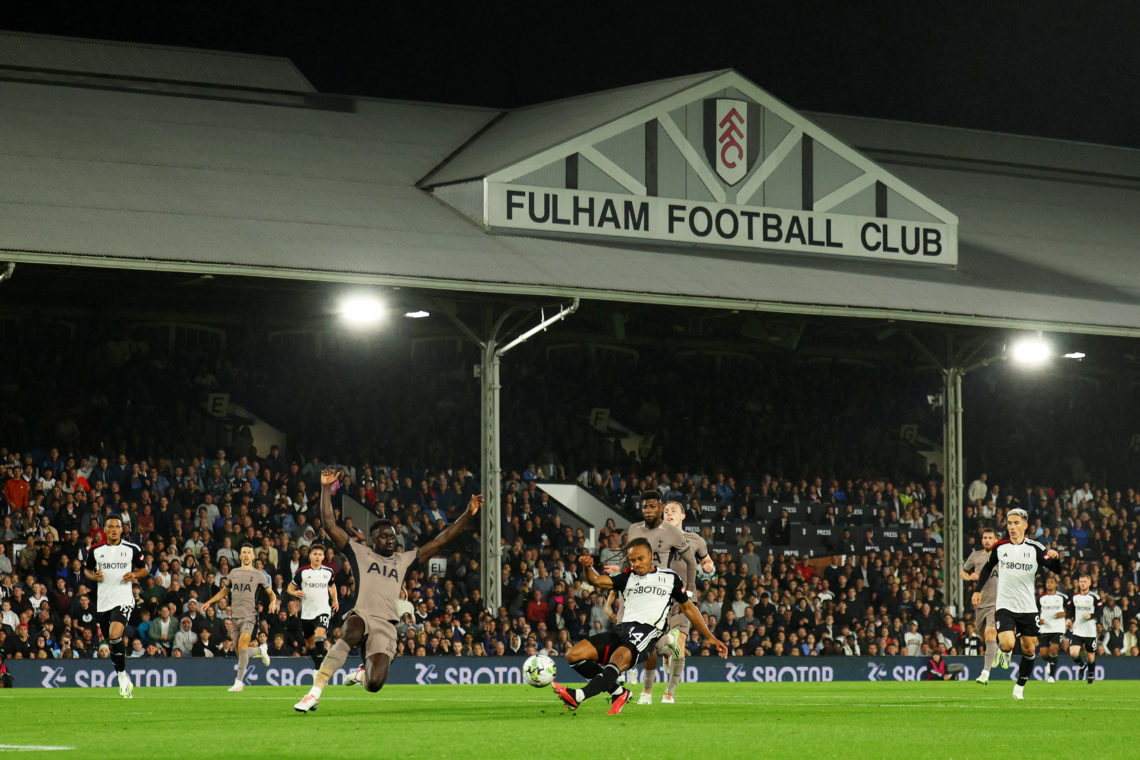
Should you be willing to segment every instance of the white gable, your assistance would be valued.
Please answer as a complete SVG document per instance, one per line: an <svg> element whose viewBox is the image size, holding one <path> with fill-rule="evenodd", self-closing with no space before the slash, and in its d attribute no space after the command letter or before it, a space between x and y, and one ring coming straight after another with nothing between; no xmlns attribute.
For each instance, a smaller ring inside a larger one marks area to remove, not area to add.
<svg viewBox="0 0 1140 760"><path fill-rule="evenodd" d="M643 88L629 90L630 101L640 105L613 119L534 152L482 176L482 207L476 203L472 176L465 190L437 188L437 195L492 230L565 238L610 238L627 242L725 247L952 265L957 263L957 217L738 74L727 70L663 94L660 88L648 91L659 98L647 104ZM457 159L463 165L477 165L481 141L475 140ZM570 100L558 104L557 114L582 119ZM620 110L621 90L606 94L610 113ZM548 110L533 114L532 123L556 123ZM510 130L503 126L497 140L487 139L484 144L503 144Z"/></svg>

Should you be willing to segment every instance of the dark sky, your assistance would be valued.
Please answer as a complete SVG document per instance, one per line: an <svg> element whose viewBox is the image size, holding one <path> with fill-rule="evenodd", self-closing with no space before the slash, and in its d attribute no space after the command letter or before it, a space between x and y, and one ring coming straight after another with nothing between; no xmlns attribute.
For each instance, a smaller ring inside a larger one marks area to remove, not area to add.
<svg viewBox="0 0 1140 760"><path fill-rule="evenodd" d="M50 0L34 3L3 3L0 27L14 30L240 51L289 57L322 92L507 107L731 66L795 108L887 118L1140 147L1140 3L1133 0L994 0L990 2L849 1L832 3L755 0L703 4L510 2L471 4L456 12L450 4L361 2L243 2L143 3L133 0L81 4Z"/></svg>

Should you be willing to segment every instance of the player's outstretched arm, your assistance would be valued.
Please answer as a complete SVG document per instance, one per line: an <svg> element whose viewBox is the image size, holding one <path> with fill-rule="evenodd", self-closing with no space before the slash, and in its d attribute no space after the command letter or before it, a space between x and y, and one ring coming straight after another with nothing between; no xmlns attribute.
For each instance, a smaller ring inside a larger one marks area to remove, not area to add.
<svg viewBox="0 0 1140 760"><path fill-rule="evenodd" d="M461 534L472 517L476 515L483 504L483 497L480 493L471 497L467 508L461 516L427 544L420 548L416 559L423 564L433 557L445 546Z"/></svg>
<svg viewBox="0 0 1140 760"><path fill-rule="evenodd" d="M689 620L692 624L701 634L709 645L713 646L721 656L727 658L729 653L728 647L721 641L715 637L708 627L698 608L693 604L691 600L687 600L680 605L680 610Z"/></svg>
<svg viewBox="0 0 1140 760"><path fill-rule="evenodd" d="M219 591L209 599L202 603L200 611L204 614L207 608L228 595L230 590L228 579L223 578L221 584Z"/></svg>
<svg viewBox="0 0 1140 760"><path fill-rule="evenodd" d="M341 471L334 467L324 468L321 474L321 491L320 510L322 526L338 550L343 550L348 542L348 534L336 524L335 516L333 512L331 498L331 486L339 479Z"/></svg>
<svg viewBox="0 0 1140 760"><path fill-rule="evenodd" d="M594 558L588 554L579 558L579 563L583 570L583 575L586 582L598 589L605 590L613 590L613 580L607 575L599 574L593 569Z"/></svg>

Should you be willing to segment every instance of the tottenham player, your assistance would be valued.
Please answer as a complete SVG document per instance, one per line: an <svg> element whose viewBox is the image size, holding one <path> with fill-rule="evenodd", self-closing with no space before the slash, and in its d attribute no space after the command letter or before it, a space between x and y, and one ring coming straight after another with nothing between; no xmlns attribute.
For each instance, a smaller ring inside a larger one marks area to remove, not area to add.
<svg viewBox="0 0 1140 760"><path fill-rule="evenodd" d="M316 542L310 546L308 557L310 564L298 568L286 592L301 600L301 621L307 647L315 668L319 669L326 652L325 647L326 635L332 613L340 609L333 571L323 564L325 557L325 546Z"/></svg>
<svg viewBox="0 0 1140 760"><path fill-rule="evenodd" d="M387 520L378 520L370 526L371 547L349 539L348 534L336 524L331 502L331 487L341 477L338 468L327 468L321 472L321 498L320 505L322 526L338 550L344 553L350 564L357 586L355 606L346 616L343 628L344 634L329 650L320 666L311 689L293 708L303 713L316 710L323 690L335 672L342 667L352 647L361 646L364 662L363 684L368 692L378 692L386 681L397 647L397 602L408 571L426 563L449 543L460 535L482 506L482 495L473 495L464 513L422 548L402 552L396 550L396 534L393 524Z"/></svg>
<svg viewBox="0 0 1140 760"><path fill-rule="evenodd" d="M87 558L84 573L88 579L97 583L97 617L100 627L108 638L111 659L118 676L120 695L125 698L132 698L133 686L125 670L126 653L123 634L134 607L133 584L147 574L141 547L122 539L123 524L119 516L111 515L104 520L103 531L107 540L92 547Z"/></svg>
<svg viewBox="0 0 1140 760"><path fill-rule="evenodd" d="M715 638L696 607L688 598L681 578L674 571L656 566L649 540L635 537L626 547L626 559L630 569L614 575L598 575L593 568L593 556L583 556L579 561L584 568L586 582L599 589L620 591L625 597L624 621L608 631L594 635L575 644L566 654L567 663L589 681L583 687L571 690L554 681L552 688L567 707L573 711L584 701L604 691L611 695L610 715L619 714L630 697L630 691L618 683L619 675L646 658L666 629L672 604L676 602L709 645L715 647L721 656L728 657L728 647Z"/></svg>
<svg viewBox="0 0 1140 760"><path fill-rule="evenodd" d="M1075 664L1079 667L1078 680L1085 678L1087 668L1087 683L1092 684L1095 679L1095 664L1098 636L1097 624L1102 612L1102 603L1097 593L1091 590L1091 577L1087 574L1081 574L1077 581L1077 591L1069 601L1066 610L1070 619L1069 652ZM1082 649L1087 657L1087 662L1082 662L1081 657Z"/></svg>
<svg viewBox="0 0 1140 760"><path fill-rule="evenodd" d="M994 618L997 589L997 571L983 582L981 602L980 606L975 606L975 617L977 630L981 632L985 643L983 668L975 682L985 685L988 683L990 672L997 650L997 631ZM979 581L981 569L989 559L997 537L996 532L988 527L982 534L982 548L972 552L963 565L960 576L963 580Z"/></svg>
<svg viewBox="0 0 1140 760"><path fill-rule="evenodd" d="M983 585L995 568L999 569L995 616L999 649L998 661L1008 668L1016 639L1020 637L1022 657L1020 661L1017 681L1013 689L1013 699L1023 700L1024 686L1031 674L1036 654L1038 630L1036 619L1035 582L1036 576L1043 568L1056 572L1060 566L1058 552L1026 537L1025 533L1028 522L1028 512L1016 507L1008 512L1006 523L1009 537L995 543L990 557L980 572L972 599L975 609L981 605Z"/></svg>
<svg viewBox="0 0 1140 760"><path fill-rule="evenodd" d="M674 704L676 687L683 675L686 662L685 647L691 628L690 622L680 609L679 605L673 605L669 622L669 632L658 640L646 663L643 674L643 689L637 704L651 704L658 657L664 658L669 677L665 695L661 699L661 704ZM693 557L700 564L703 571L709 574L713 573L715 567L708 552L706 541L697 534L683 531L685 511L679 502L671 501L664 504L663 515L665 522L682 530ZM691 598L696 588L695 564L674 555L673 561L669 565L670 569L682 576L687 593Z"/></svg>
<svg viewBox="0 0 1140 760"><path fill-rule="evenodd" d="M247 541L242 544L239 552L240 566L232 570L223 578L220 590L203 604L201 609L202 615L213 604L228 595L230 599L232 634L238 655L238 661L235 682L227 691L238 692L244 691L244 677L251 656L258 656L267 667L270 663L266 642L258 644L255 635L258 619L256 598L258 589L264 587L270 598L268 614L276 614L280 601L274 592L264 571L254 567L255 551L252 543Z"/></svg>
<svg viewBox="0 0 1140 760"><path fill-rule="evenodd" d="M1040 653L1047 663L1047 683L1054 683L1057 669L1057 659L1059 654L1061 639L1066 629L1066 607L1068 600L1065 594L1057 592L1058 583L1055 575L1049 575L1045 581L1045 593L1038 598L1038 615L1040 622Z"/></svg>

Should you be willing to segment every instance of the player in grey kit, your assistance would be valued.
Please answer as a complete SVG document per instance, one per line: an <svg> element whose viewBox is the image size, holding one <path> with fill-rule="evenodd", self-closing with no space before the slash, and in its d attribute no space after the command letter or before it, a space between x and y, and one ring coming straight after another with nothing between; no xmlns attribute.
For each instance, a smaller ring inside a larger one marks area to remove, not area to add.
<svg viewBox="0 0 1140 760"><path fill-rule="evenodd" d="M657 641L655 649L650 655L643 672L643 689L637 704L651 704L653 686L655 682L658 656L664 657L669 677L666 692L661 701L662 704L675 704L674 694L684 672L686 651L685 647L691 628L691 623L681 611L680 605L674 605L669 622L669 631ZM716 567L708 553L706 541L695 533L684 532L684 536L694 559L698 562L705 573L712 574ZM696 565L685 558L675 556L669 567L681 576L690 598L696 593ZM664 504L663 517L665 522L683 531L684 509L679 502L671 501Z"/></svg>
<svg viewBox="0 0 1140 760"><path fill-rule="evenodd" d="M257 624L256 594L259 588L264 587L270 598L268 609L269 614L276 614L280 601L272 589L265 572L254 567L254 548L251 542L243 542L239 555L241 564L223 578L221 589L202 605L201 611L204 615L210 605L229 595L233 636L238 658L235 682L227 691L239 692L244 690L244 675L251 655L258 656L267 667L270 663L266 642L258 643L254 635Z"/></svg>
<svg viewBox="0 0 1140 760"><path fill-rule="evenodd" d="M982 633L985 644L983 668L975 682L982 684L988 684L991 668L998 650L997 641L997 631L995 619L998 571L995 570L983 583L980 604L975 606L976 630ZM989 559L993 547L997 540L996 532L988 527L982 533L982 549L974 550L965 561L960 572L960 577L964 580L979 582L980 571Z"/></svg>
<svg viewBox="0 0 1140 760"><path fill-rule="evenodd" d="M389 520L377 520L370 527L371 548L349 539L345 531L336 524L331 501L331 486L339 480L340 470L327 467L321 474L321 516L322 526L334 544L348 558L356 583L356 603L345 619L342 637L329 649L314 679L314 686L293 708L303 713L316 710L322 690L336 671L344 664L352 647L361 646L364 663L363 684L369 692L379 691L385 683L391 662L396 653L398 615L396 606L407 572L427 561L463 532L472 517L477 514L483 503L482 495L472 496L465 513L422 548L397 552L395 529Z"/></svg>

